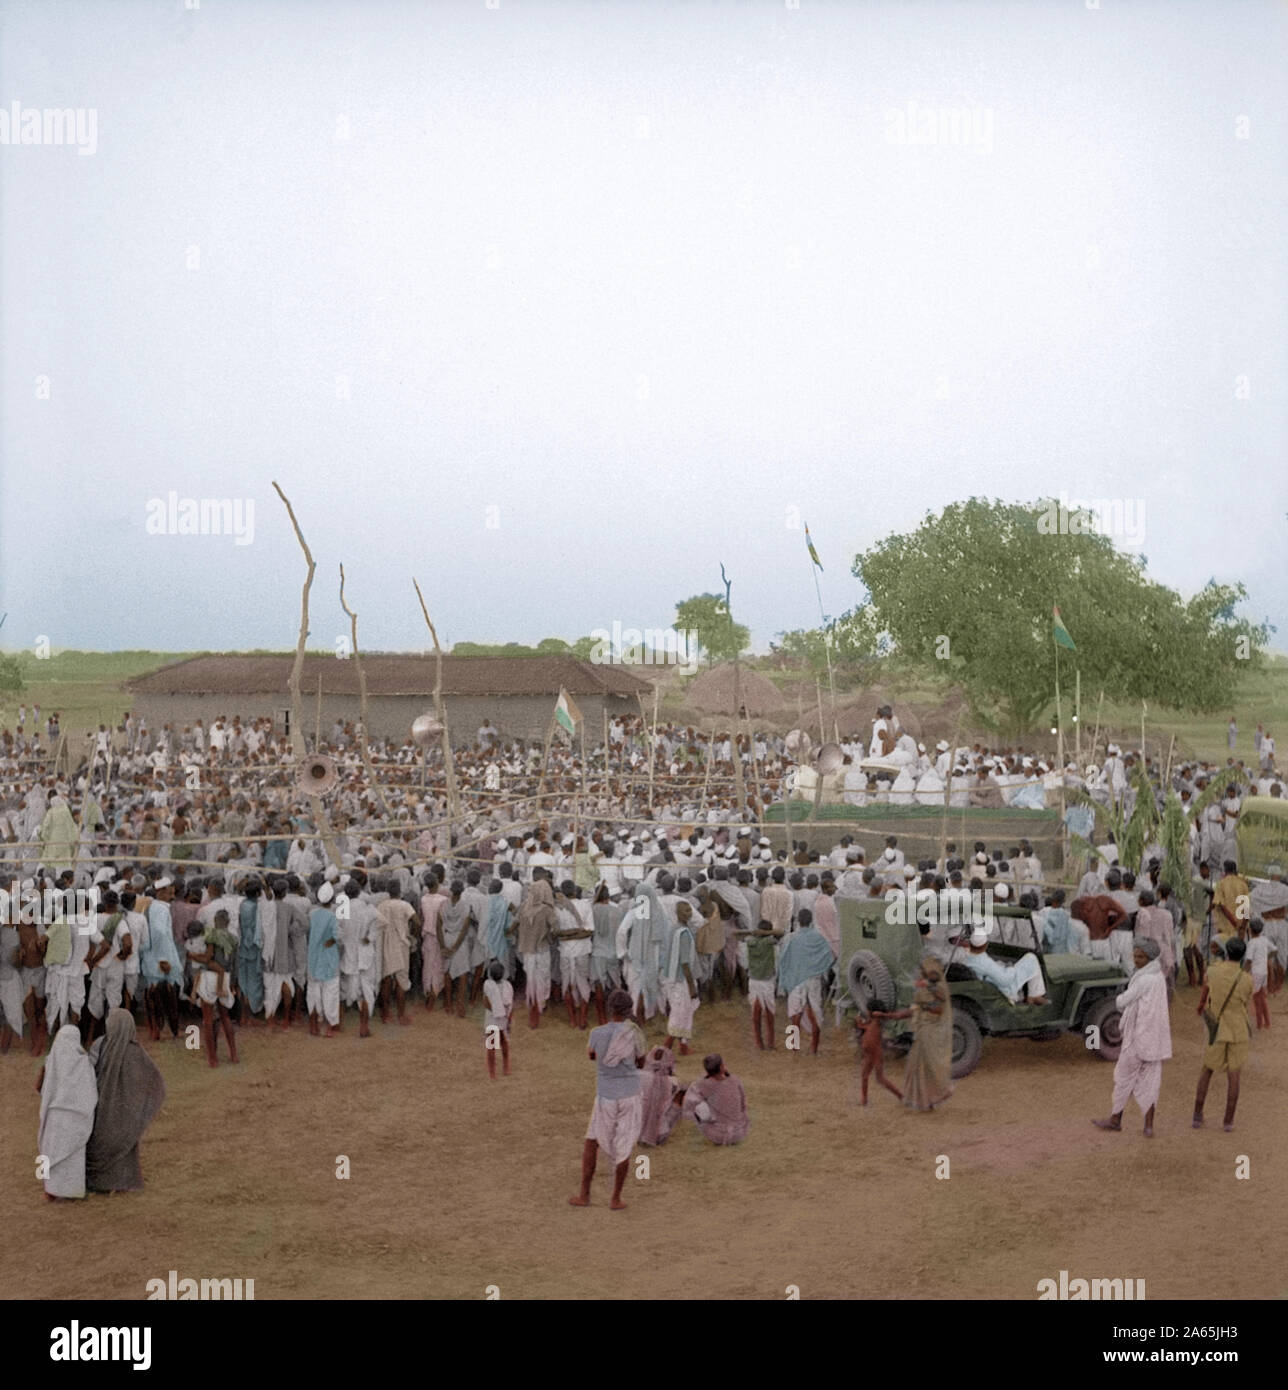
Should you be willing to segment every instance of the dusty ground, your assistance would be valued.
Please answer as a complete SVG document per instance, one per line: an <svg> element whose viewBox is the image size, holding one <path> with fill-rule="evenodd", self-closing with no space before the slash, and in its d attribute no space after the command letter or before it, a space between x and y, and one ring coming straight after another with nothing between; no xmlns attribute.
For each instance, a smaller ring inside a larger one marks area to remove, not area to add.
<svg viewBox="0 0 1288 1390"><path fill-rule="evenodd" d="M583 1042L553 1010L535 1035L518 1019L513 1078L487 1081L478 1014L463 1022L416 1009L414 1027L376 1026L378 1036L360 1044L351 1016L336 1040L242 1030L242 1065L210 1071L200 1054L172 1044L151 1048L168 1080L168 1101L143 1146L144 1193L48 1206L33 1175L38 1099L32 1088L39 1064L25 1054L0 1058L0 1218L10 1256L0 1266L0 1296L142 1298L148 1277L254 1277L256 1298L481 1298L491 1284L506 1298L664 1297L784 1298L790 1284L805 1298L962 1297L1032 1298L1044 1276L1145 1278L1147 1297L1287 1297L1282 1157L1288 1142L1288 991L1272 1000L1273 1032L1256 1037L1234 1134L1220 1131L1224 1082L1215 1082L1206 1131L1188 1126L1202 1033L1188 989L1172 1007L1176 1057L1166 1068L1157 1138L1145 1142L1133 1109L1120 1136L1095 1132L1088 1119L1107 1110L1112 1068L1089 1058L1074 1037L1044 1043L986 1041L983 1063L939 1113L911 1114L883 1091L859 1109L854 1055L842 1034L828 1029L821 1057L750 1050L745 1005L699 1010L697 1047L720 1049L747 1087L754 1125L747 1144L724 1152L704 1144L687 1122L651 1157L650 1179L628 1182L629 1211L609 1213L603 1164L587 1211L568 1208L595 1083ZM1236 1180L1236 1156L1248 1155L1251 1179ZM337 1180L336 1156L348 1155L353 1176ZM949 1179L935 1178L937 1155L950 1161Z"/></svg>

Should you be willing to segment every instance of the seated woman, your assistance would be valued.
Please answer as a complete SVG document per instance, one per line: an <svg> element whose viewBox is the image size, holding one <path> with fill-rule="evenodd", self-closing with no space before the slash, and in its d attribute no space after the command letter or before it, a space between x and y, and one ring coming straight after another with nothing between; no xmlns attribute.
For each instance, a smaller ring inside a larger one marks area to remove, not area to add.
<svg viewBox="0 0 1288 1390"><path fill-rule="evenodd" d="M1028 1004L1046 1004L1045 985L1039 960L1034 953L1028 952L1013 964L1007 964L987 954L988 932L978 927L971 935L968 951L961 962L978 977L994 984L1013 1005L1020 1002L1023 995Z"/></svg>
<svg viewBox="0 0 1288 1390"><path fill-rule="evenodd" d="M668 1048L658 1045L650 1051L645 1060L640 1078L643 1118L639 1142L651 1145L663 1144L682 1115L678 1081L674 1075L674 1056Z"/></svg>
<svg viewBox="0 0 1288 1390"><path fill-rule="evenodd" d="M688 1086L684 1094L683 1111L694 1119L703 1135L710 1142L721 1145L740 1143L749 1133L749 1118L744 1090L740 1081L728 1072L719 1054L709 1054L703 1061L705 1076Z"/></svg>

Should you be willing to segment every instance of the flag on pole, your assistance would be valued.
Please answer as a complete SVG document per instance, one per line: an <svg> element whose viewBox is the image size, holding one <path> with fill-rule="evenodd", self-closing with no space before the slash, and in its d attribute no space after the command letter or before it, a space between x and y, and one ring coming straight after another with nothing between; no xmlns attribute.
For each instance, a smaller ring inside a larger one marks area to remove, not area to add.
<svg viewBox="0 0 1288 1390"><path fill-rule="evenodd" d="M582 721L581 712L565 689L561 686L555 710L555 720L571 737L577 724Z"/></svg>
<svg viewBox="0 0 1288 1390"><path fill-rule="evenodd" d="M806 524L805 529L805 534L808 550L811 558L815 566L822 570L823 568L809 534L808 526Z"/></svg>
<svg viewBox="0 0 1288 1390"><path fill-rule="evenodd" d="M1067 629L1062 621L1058 607L1053 606L1053 635L1055 642L1069 650L1076 650L1075 644Z"/></svg>

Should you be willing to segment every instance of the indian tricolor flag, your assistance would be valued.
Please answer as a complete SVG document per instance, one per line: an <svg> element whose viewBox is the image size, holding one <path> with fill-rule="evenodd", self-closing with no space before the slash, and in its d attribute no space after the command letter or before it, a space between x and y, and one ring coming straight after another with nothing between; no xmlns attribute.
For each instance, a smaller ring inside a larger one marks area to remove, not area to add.
<svg viewBox="0 0 1288 1390"><path fill-rule="evenodd" d="M563 687L561 687L555 710L555 720L571 737L577 724L581 722L582 715L579 709Z"/></svg>
<svg viewBox="0 0 1288 1390"><path fill-rule="evenodd" d="M1076 650L1074 641L1062 621L1059 608L1053 605L1053 636L1056 643L1069 650Z"/></svg>
<svg viewBox="0 0 1288 1390"><path fill-rule="evenodd" d="M809 532L807 524L805 527L805 536L807 543L807 548L812 561L817 568L821 570L823 569Z"/></svg>

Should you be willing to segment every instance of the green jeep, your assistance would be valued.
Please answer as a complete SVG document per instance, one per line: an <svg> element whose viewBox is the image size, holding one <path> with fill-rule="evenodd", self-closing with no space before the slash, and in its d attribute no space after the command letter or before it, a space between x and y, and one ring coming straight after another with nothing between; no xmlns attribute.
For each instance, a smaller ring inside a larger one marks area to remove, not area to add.
<svg viewBox="0 0 1288 1390"><path fill-rule="evenodd" d="M1011 1004L995 985L972 975L960 962L966 947L956 948L946 970L953 1007L953 1077L970 1075L981 1059L983 1034L1051 1040L1067 1031L1083 1032L1088 1026L1099 1028L1099 1046L1090 1050L1103 1061L1116 1061L1121 1048L1121 1016L1115 1000L1126 984L1127 974L1116 964L1079 955L1046 953L1028 909L993 905L993 919L1021 919L1020 940L1028 939L1029 945L1010 945L994 938L988 946L989 955L1012 962L1031 949L1038 956L1047 988L1045 1005ZM866 1015L869 1010L894 1011L910 1006L916 974L926 946L916 921L891 921L884 899L838 900L841 934L841 959L851 1010ZM906 1051L913 1037L905 1020L888 1020L883 1027L887 1038ZM971 926L949 929L950 938L969 936Z"/></svg>

